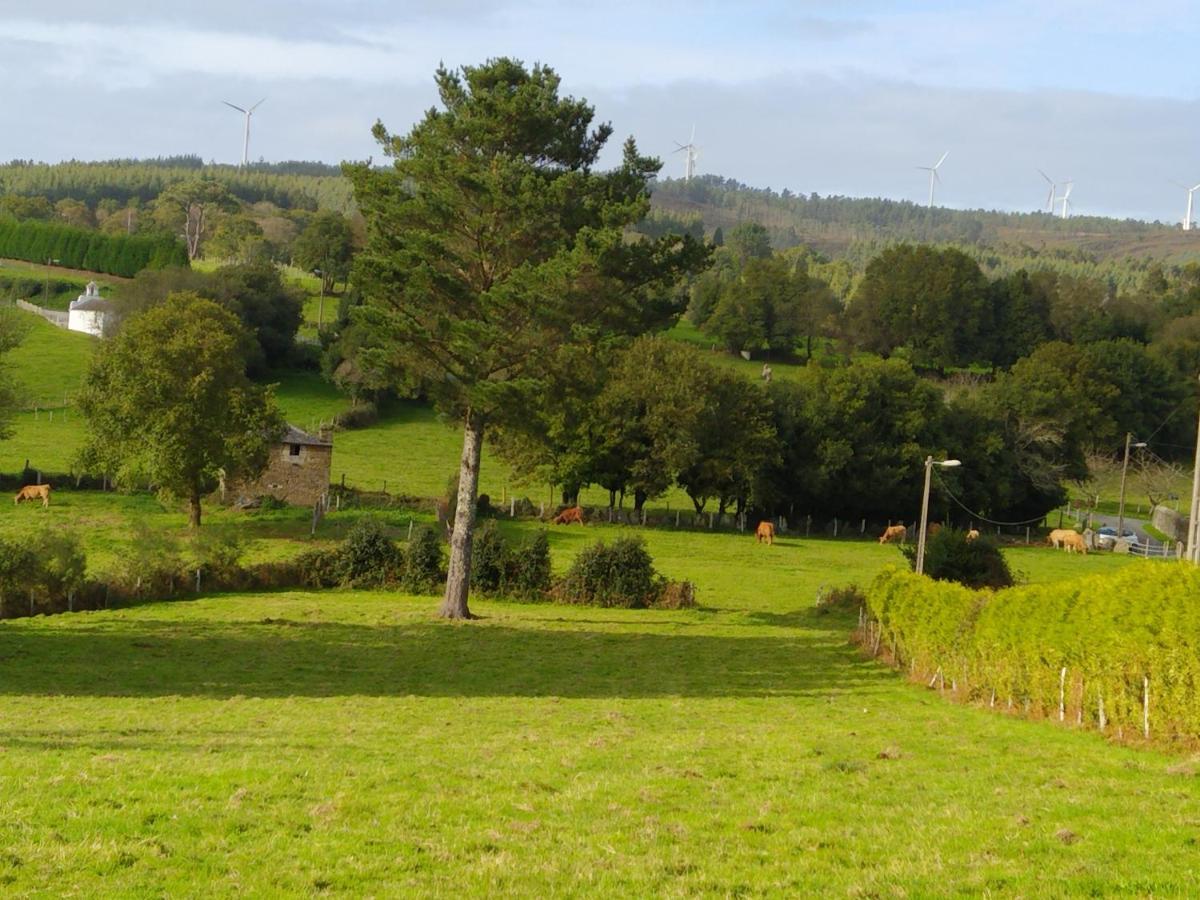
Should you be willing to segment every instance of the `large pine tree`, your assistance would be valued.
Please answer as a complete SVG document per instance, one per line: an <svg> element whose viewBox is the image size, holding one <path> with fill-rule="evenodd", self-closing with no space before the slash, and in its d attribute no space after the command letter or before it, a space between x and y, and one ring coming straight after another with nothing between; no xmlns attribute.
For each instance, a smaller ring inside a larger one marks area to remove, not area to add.
<svg viewBox="0 0 1200 900"><path fill-rule="evenodd" d="M346 166L368 228L368 245L356 261L355 280L365 299L361 314L381 368L420 383L439 408L463 422L464 438L449 570L442 616L469 618L467 599L481 446L487 428L519 415L529 398L543 392L554 368L548 361L566 345L599 341L664 325L676 310L666 291L681 275L702 265L707 251L690 239L670 235L654 241L629 240L625 229L643 218L649 208L649 184L661 163L640 155L630 138L619 166L608 172L593 171L612 130L608 123L592 127L594 111L586 102L559 96L559 78L552 69L503 58L458 70L439 68L435 76L441 102L404 136L392 135L379 123L374 133L395 165L385 170L366 165Z"/></svg>

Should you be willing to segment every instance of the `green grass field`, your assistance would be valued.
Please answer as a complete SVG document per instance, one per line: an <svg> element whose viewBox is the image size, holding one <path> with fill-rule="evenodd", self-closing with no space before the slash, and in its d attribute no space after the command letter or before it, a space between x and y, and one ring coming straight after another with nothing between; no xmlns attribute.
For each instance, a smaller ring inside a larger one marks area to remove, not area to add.
<svg viewBox="0 0 1200 900"><path fill-rule="evenodd" d="M1152 750L1118 747L1090 734L952 704L864 658L847 642L852 616L814 611L813 598L823 584L863 581L898 556L894 549L856 542L783 540L772 549L729 535L650 533L650 544L662 572L696 581L701 608L673 613L475 602L480 621L453 625L433 618L435 599L386 593L290 592L139 605L131 609L0 622L0 884L8 895L142 896L417 895L795 896L1092 895L1189 896L1200 890L1196 867L1198 763ZM1038 580L1120 563L1027 550L1014 562ZM553 550L558 568L585 542L616 528L554 529Z"/></svg>

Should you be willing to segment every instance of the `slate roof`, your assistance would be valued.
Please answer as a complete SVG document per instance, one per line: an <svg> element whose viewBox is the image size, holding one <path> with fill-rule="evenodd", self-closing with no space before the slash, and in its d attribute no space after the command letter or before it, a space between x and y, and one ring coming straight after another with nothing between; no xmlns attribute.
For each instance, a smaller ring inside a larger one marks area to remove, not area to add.
<svg viewBox="0 0 1200 900"><path fill-rule="evenodd" d="M284 432L278 440L279 443L324 447L333 447L333 441L312 435L286 422Z"/></svg>

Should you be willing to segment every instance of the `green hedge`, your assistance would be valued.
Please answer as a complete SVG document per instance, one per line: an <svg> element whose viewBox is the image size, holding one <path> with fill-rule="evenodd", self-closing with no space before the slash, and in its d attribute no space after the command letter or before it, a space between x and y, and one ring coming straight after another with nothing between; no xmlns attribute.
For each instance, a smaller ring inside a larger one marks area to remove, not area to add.
<svg viewBox="0 0 1200 900"><path fill-rule="evenodd" d="M54 258L60 266L131 277L144 269L188 265L186 249L180 242L169 236L111 235L44 221L0 220L0 257L42 263Z"/></svg>
<svg viewBox="0 0 1200 900"><path fill-rule="evenodd" d="M1059 716L1061 672L1067 670L1062 692L1066 721L1099 726L1101 703L1108 727L1124 734L1140 733L1143 726L1143 691L1148 678L1150 728L1155 736L1195 738L1200 735L1200 570L1175 563L1134 563L1115 574L989 592L931 580L893 567L879 575L867 593L867 606L878 627L878 643L893 651L897 664L924 678L941 676L963 698L1054 718Z"/></svg>

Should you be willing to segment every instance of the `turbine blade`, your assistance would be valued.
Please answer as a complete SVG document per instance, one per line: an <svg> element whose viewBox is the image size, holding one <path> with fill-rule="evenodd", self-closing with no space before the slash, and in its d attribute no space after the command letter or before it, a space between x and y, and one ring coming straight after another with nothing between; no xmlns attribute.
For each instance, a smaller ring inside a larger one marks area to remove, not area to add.
<svg viewBox="0 0 1200 900"><path fill-rule="evenodd" d="M252 112L260 106L268 98L262 98L251 107L248 112Z"/></svg>
<svg viewBox="0 0 1200 900"><path fill-rule="evenodd" d="M943 154L936 164L932 168L937 169L945 160L948 156L948 151L943 153Z"/></svg>
<svg viewBox="0 0 1200 900"><path fill-rule="evenodd" d="M1037 168L1037 170L1046 181L1052 185L1053 185L1052 179L1041 170Z"/></svg>
<svg viewBox="0 0 1200 900"><path fill-rule="evenodd" d="M227 101L220 101L228 106L245 114L247 111L243 108Z"/></svg>
<svg viewBox="0 0 1200 900"><path fill-rule="evenodd" d="M1198 184L1188 189L1190 191L1188 192L1193 192L1197 190L1200 190L1200 184Z"/></svg>

